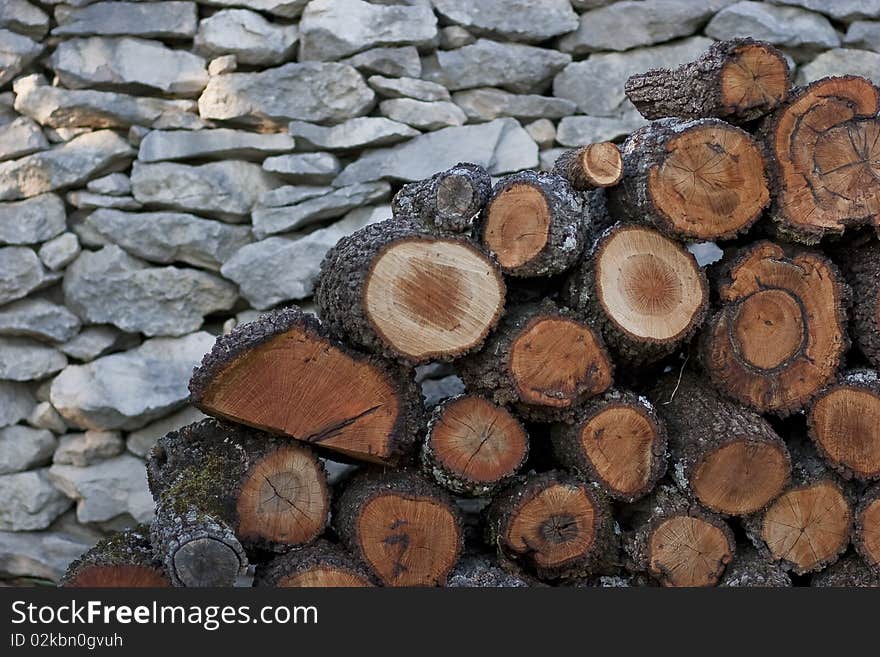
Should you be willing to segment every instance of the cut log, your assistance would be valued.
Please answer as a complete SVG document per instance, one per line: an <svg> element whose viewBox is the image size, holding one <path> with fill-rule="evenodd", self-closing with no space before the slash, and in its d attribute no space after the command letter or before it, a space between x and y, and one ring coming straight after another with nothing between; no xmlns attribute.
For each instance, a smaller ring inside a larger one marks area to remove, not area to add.
<svg viewBox="0 0 880 657"><path fill-rule="evenodd" d="M785 416L804 408L835 376L849 345L846 330L849 288L832 262L816 252L786 247L762 240L741 250L719 282L721 309L708 323L702 337L702 361L714 384L728 395L761 412Z"/></svg>
<svg viewBox="0 0 880 657"><path fill-rule="evenodd" d="M617 185L623 177L623 160L618 146L611 142L600 142L565 151L556 159L552 172L566 179L575 190L585 191Z"/></svg>
<svg viewBox="0 0 880 657"><path fill-rule="evenodd" d="M530 476L500 492L486 510L486 537L489 544L497 547L500 559L507 559L544 579L584 576L606 567L609 560L614 560L617 551L611 526L612 520L608 503L600 492L586 481L560 471L551 471L538 475Z"/></svg>
<svg viewBox="0 0 880 657"><path fill-rule="evenodd" d="M463 359L456 365L468 391L482 394L503 405L514 405L523 416L536 421L548 421L567 414L584 400L602 392L612 384L613 365L600 334L575 313L561 309L549 300L538 304L527 304L509 309L498 328L488 339L482 350Z"/></svg>
<svg viewBox="0 0 880 657"><path fill-rule="evenodd" d="M854 544L856 549L865 561L870 566L880 572L880 485L876 485L864 493L856 510L855 517Z"/></svg>
<svg viewBox="0 0 880 657"><path fill-rule="evenodd" d="M763 512L745 520L744 525L752 541L761 552L797 574L817 571L836 561L849 545L853 518L853 511L841 485L826 466L805 441L796 440L788 442L792 457L792 485Z"/></svg>
<svg viewBox="0 0 880 657"><path fill-rule="evenodd" d="M847 274L847 279L852 288L853 299L858 301L852 307L854 337L863 355L875 368L880 369L880 242L865 235L861 244L847 245L843 251L842 264Z"/></svg>
<svg viewBox="0 0 880 657"><path fill-rule="evenodd" d="M353 459L393 464L411 457L415 439L424 426L420 393L411 371L392 365L380 358L359 353L330 338L315 318L293 307L261 316L258 320L238 327L228 335L220 337L194 373L190 382L191 402L206 414L287 436ZM338 394L341 387L347 394Z"/></svg>
<svg viewBox="0 0 880 657"><path fill-rule="evenodd" d="M750 588L791 587L792 583L789 573L777 563L770 561L752 546L748 545L737 545L736 553L731 563L727 565L723 576L717 585L721 587L746 587Z"/></svg>
<svg viewBox="0 0 880 657"><path fill-rule="evenodd" d="M623 145L624 176L622 184L608 190L612 210L632 221L648 221L665 233L676 238L712 241L730 239L747 230L759 218L770 199L763 154L757 142L746 132L717 119L694 120L661 119L632 133Z"/></svg>
<svg viewBox="0 0 880 657"><path fill-rule="evenodd" d="M562 176L540 172L527 171L503 177L495 186L484 210L477 230L483 244L496 258L505 274L520 277L548 276L561 273L574 265L586 245L590 222L583 199Z"/></svg>
<svg viewBox="0 0 880 657"><path fill-rule="evenodd" d="M876 166L880 155L880 90L866 79L854 76L823 78L794 92L788 103L769 118L762 132L767 148L774 203L771 214L779 232L786 238L806 244L815 244L825 236L842 234L846 228L869 225L880 231L880 177Z"/></svg>
<svg viewBox="0 0 880 657"><path fill-rule="evenodd" d="M462 549L463 531L460 515L451 496L413 471L402 470L395 472L364 471L352 478L341 495L334 518L337 532L350 551L361 559L384 586L442 586L459 558Z"/></svg>
<svg viewBox="0 0 880 657"><path fill-rule="evenodd" d="M590 400L579 410L574 423L559 423L552 427L551 436L554 454L561 465L600 485L604 492L618 500L631 502L648 493L666 472L666 452L667 436L665 427L648 400L629 391L611 390L599 397Z"/></svg>
<svg viewBox="0 0 880 657"><path fill-rule="evenodd" d="M474 220L488 201L492 185L489 173L481 166L469 163L460 163L453 167L424 180L404 185L392 200L392 209L394 216L419 223L430 230L444 232L462 233L470 230Z"/></svg>
<svg viewBox="0 0 880 657"><path fill-rule="evenodd" d="M481 496L490 494L514 475L523 465L528 455L528 435L519 420L503 407L494 404L483 397L472 395L464 395L450 399L435 407L431 418L422 451L422 463L424 471L441 485L455 493L471 496Z"/></svg>
<svg viewBox="0 0 880 657"><path fill-rule="evenodd" d="M735 542L730 527L717 515L702 509L673 485L661 484L650 496L640 499L631 511L633 530L624 541L624 549L632 560L632 566L639 571L647 572L661 584L670 587L703 587L716 585L735 554Z"/></svg>
<svg viewBox="0 0 880 657"><path fill-rule="evenodd" d="M680 244L645 226L618 224L605 232L597 241L592 252L570 278L566 292L569 305L587 314L601 330L602 334L619 361L625 364L638 364L654 362L670 354L692 337L704 321L708 306L708 283L705 275L692 255Z"/></svg>
<svg viewBox="0 0 880 657"><path fill-rule="evenodd" d="M842 558L836 563L813 576L810 583L811 587L880 588L880 571L872 569L854 553Z"/></svg>
<svg viewBox="0 0 880 657"><path fill-rule="evenodd" d="M763 418L738 404L725 398L706 380L689 371L674 372L663 378L654 390L653 400L669 431L669 444L674 480L679 486L688 491L706 508L723 515L746 516L764 509L784 491L789 482L791 469L790 455L784 442Z"/></svg>
<svg viewBox="0 0 880 657"><path fill-rule="evenodd" d="M255 571L254 586L259 587L293 588L314 587L356 588L374 586L367 569L340 546L324 540L319 540L307 546L284 553L257 567Z"/></svg>
<svg viewBox="0 0 880 657"><path fill-rule="evenodd" d="M323 465L307 446L277 438L262 432L209 420L205 420L168 434L159 440L148 456L148 483L161 506L173 507L179 515L190 509L208 513L231 529L246 548L281 550L311 542L323 532L329 520L330 496Z"/></svg>
<svg viewBox="0 0 880 657"><path fill-rule="evenodd" d="M836 383L826 388L818 397L808 413L809 434L820 453L833 468L846 479L853 478L864 481L880 479L880 374L872 370L852 370L843 374Z"/></svg>
<svg viewBox="0 0 880 657"><path fill-rule="evenodd" d="M171 582L161 563L154 555L149 536L149 527L142 525L115 533L100 541L96 545L70 564L60 583L61 587L80 588L130 588L163 587L171 586Z"/></svg>
<svg viewBox="0 0 880 657"><path fill-rule="evenodd" d="M314 296L320 314L334 335L351 341L371 351L411 364L423 363L433 360L450 360L478 348L503 313L505 294L503 277L491 260L468 240L460 237L427 235L411 223L393 220L370 225L339 241L324 259Z"/></svg>
<svg viewBox="0 0 880 657"><path fill-rule="evenodd" d="M769 43L742 38L715 43L695 61L684 64L673 70L657 69L631 76L625 84L625 94L644 117L651 120L667 117L694 119L712 117L723 118L734 123L754 120L770 112L787 99L791 86L791 75L785 55Z"/></svg>

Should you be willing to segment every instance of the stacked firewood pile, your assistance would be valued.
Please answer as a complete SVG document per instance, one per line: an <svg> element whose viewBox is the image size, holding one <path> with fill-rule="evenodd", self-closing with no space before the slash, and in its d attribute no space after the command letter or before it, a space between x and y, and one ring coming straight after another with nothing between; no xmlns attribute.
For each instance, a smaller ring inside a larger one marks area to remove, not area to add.
<svg viewBox="0 0 880 657"><path fill-rule="evenodd" d="M861 77L829 78L792 90L787 60L768 43L740 40L716 44L698 60L673 71L656 70L628 79L625 91L649 123L621 145L595 144L564 154L551 174L526 171L492 182L484 169L467 163L402 188L393 201L394 217L342 239L324 260L315 298L320 319L294 308L275 311L220 338L190 380L191 401L212 418L166 435L149 455L148 479L157 504L156 522L106 540L69 568L66 585L231 585L250 562L259 586L724 585L876 585L880 580L880 486L880 351L880 90ZM466 392L425 409L414 368L430 363L448 363L464 382ZM686 244L720 241L725 258L707 269L700 266ZM354 474L330 486L320 457L361 464Z"/></svg>

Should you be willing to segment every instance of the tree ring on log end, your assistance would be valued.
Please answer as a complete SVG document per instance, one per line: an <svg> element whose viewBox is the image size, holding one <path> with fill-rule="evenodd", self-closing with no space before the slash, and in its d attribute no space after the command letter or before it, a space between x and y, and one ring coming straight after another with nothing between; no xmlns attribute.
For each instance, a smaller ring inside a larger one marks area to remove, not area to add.
<svg viewBox="0 0 880 657"><path fill-rule="evenodd" d="M806 337L803 310L797 300L786 290L772 289L760 291L750 295L740 302L734 318L732 339L738 352L747 363L758 369L771 370L787 364L802 348Z"/></svg>
<svg viewBox="0 0 880 657"><path fill-rule="evenodd" d="M588 145L580 151L580 167L583 174L595 187L607 187L615 185L621 180L624 171L622 156L617 145L611 142L601 142Z"/></svg>
<svg viewBox="0 0 880 657"><path fill-rule="evenodd" d="M580 398L597 394L607 389L612 383L612 371L611 362L601 341L588 325L565 317L548 317L540 315L529 321L513 342L511 346L508 365L521 401L528 404L561 408L569 407Z"/></svg>
<svg viewBox="0 0 880 657"><path fill-rule="evenodd" d="M276 586L280 588L351 588L372 587L373 585L370 581L361 575L342 568L329 566L321 566L287 575L278 580Z"/></svg>
<svg viewBox="0 0 880 657"><path fill-rule="evenodd" d="M852 519L852 511L839 486L827 480L813 485L792 489L780 496L766 511L762 520L761 535L774 559L792 564L796 571L801 574L820 568L835 560L848 544Z"/></svg>
<svg viewBox="0 0 880 657"><path fill-rule="evenodd" d="M366 315L382 340L397 352L413 360L424 361L436 356L463 353L482 341L497 321L504 304L505 288L500 275L489 259L473 247L462 241L438 239L401 239L386 245L373 261L367 278L363 301Z"/></svg>
<svg viewBox="0 0 880 657"><path fill-rule="evenodd" d="M117 564L111 565L96 565L87 566L77 571L72 578L65 580L63 586L69 588L151 588L168 587L172 585L165 574L156 568L140 565Z"/></svg>
<svg viewBox="0 0 880 657"><path fill-rule="evenodd" d="M487 246L497 257L500 265L506 269L522 266L537 256L544 248L548 241L551 221L550 208L546 197L537 186L521 183L512 185L499 193L491 200L485 211L486 218L483 230L483 238Z"/></svg>
<svg viewBox="0 0 880 657"><path fill-rule="evenodd" d="M237 552L231 547L222 541L214 538L202 537L189 541L178 547L173 557L173 566L176 578L185 586L202 587L227 586L234 577L229 575L238 573L243 565Z"/></svg>
<svg viewBox="0 0 880 657"><path fill-rule="evenodd" d="M720 79L721 102L729 113L749 116L750 111L772 109L787 96L790 85L788 65L775 48L771 49L761 43L751 43L736 48L731 59L722 67Z"/></svg>
<svg viewBox="0 0 880 657"><path fill-rule="evenodd" d="M875 569L880 567L880 495L868 500L860 507L857 520L858 530L856 545L862 555Z"/></svg>
<svg viewBox="0 0 880 657"><path fill-rule="evenodd" d="M677 587L698 587L714 585L722 575L725 567L732 559L733 549L728 532L704 518L687 515L677 515L661 521L651 532L648 548L650 572L666 586Z"/></svg>
<svg viewBox="0 0 880 657"><path fill-rule="evenodd" d="M880 478L880 394L869 389L853 386L835 386L818 397L809 414L810 434L823 456L836 467L843 467L846 473L863 480Z"/></svg>

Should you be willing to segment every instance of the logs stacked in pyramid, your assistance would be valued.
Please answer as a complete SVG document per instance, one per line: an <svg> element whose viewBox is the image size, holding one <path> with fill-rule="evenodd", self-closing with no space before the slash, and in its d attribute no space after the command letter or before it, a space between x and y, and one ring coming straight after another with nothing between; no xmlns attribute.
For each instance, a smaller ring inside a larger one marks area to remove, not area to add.
<svg viewBox="0 0 880 657"><path fill-rule="evenodd" d="M631 135L622 146L595 144L563 154L552 173L522 172L492 182L483 168L466 163L401 189L393 201L394 217L342 239L324 260L315 298L320 319L292 308L275 311L218 339L190 381L191 400L212 418L166 435L151 453L147 472L158 510L154 525L115 536L71 566L68 585L229 585L250 562L261 586L557 585L658 584L674 586L733 585L865 585L880 582L880 487L880 400L880 315L880 91L861 77L828 78L792 91L787 61L770 44L739 40L716 44L698 62L632 77L625 86L629 97L652 123ZM466 393L424 409L414 367L446 362L464 381ZM725 259L704 271L686 246L697 241L721 242ZM320 457L361 464L355 474L330 487Z"/></svg>

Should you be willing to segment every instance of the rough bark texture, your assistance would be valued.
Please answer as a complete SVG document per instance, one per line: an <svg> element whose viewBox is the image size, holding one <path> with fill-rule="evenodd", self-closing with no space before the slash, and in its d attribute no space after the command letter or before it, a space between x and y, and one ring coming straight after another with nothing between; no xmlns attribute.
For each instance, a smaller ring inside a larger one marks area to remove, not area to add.
<svg viewBox="0 0 880 657"><path fill-rule="evenodd" d="M504 177L494 186L491 196L483 211L477 232L483 245L496 257L504 273L518 277L548 276L561 273L574 265L585 248L592 221L581 194L577 193L565 178L557 175L533 171L525 171Z"/></svg>
<svg viewBox="0 0 880 657"><path fill-rule="evenodd" d="M841 250L841 263L847 275L847 279L851 286L854 303L852 309L852 334L862 353L874 367L880 369L880 242L868 236L864 236L860 241Z"/></svg>
<svg viewBox="0 0 880 657"><path fill-rule="evenodd" d="M555 161L552 173L561 176L567 180L573 188L579 191L586 191L601 188L612 187L621 181L624 169L622 156L617 145L611 142L601 142L565 151Z"/></svg>
<svg viewBox="0 0 880 657"><path fill-rule="evenodd" d="M394 216L406 220L416 221L429 230L443 232L461 233L470 230L474 220L488 201L492 186L491 179L485 168L471 163L460 163L453 167L423 180L404 185L391 202Z"/></svg>
<svg viewBox="0 0 880 657"><path fill-rule="evenodd" d="M688 370L679 373L674 371L663 378L655 388L652 398L668 429L672 479L683 489L688 491L707 509L723 515L748 515L762 510L781 494L789 482L791 466L790 456L784 442L763 418L738 404L723 397L709 382Z"/></svg>
<svg viewBox="0 0 880 657"><path fill-rule="evenodd" d="M858 552L869 566L880 572L880 483L870 488L862 495L855 513L855 525L853 537L853 544Z"/></svg>
<svg viewBox="0 0 880 657"><path fill-rule="evenodd" d="M145 587L164 587L171 586L171 581L165 572L162 564L155 556L149 539L149 526L139 525L116 533L100 541L96 545L70 564L60 583L61 587L90 588L120 587L124 588Z"/></svg>
<svg viewBox="0 0 880 657"><path fill-rule="evenodd" d="M606 494L618 500L630 503L650 492L666 471L667 431L653 405L644 397L625 390L612 389L600 396L587 401L578 411L574 423L560 423L553 426L551 434L554 455L562 466L598 483Z"/></svg>
<svg viewBox="0 0 880 657"><path fill-rule="evenodd" d="M657 69L631 76L625 84L626 95L645 118L653 120L668 117L691 119L718 117L733 122L744 122L756 119L773 110L787 98L791 85L791 73L785 56L771 44L747 38L741 38L715 43L695 61L686 63L673 70Z"/></svg>
<svg viewBox="0 0 880 657"><path fill-rule="evenodd" d="M339 241L324 258L315 293L315 301L320 316L336 337L348 340L372 352L394 358L410 365L436 360L450 360L478 348L503 313L505 287L501 274L487 257L468 239L427 235L410 222L391 220L370 225ZM378 261L393 248L406 243L414 244L428 252L445 245L480 263L486 272L476 272L451 263L437 264L433 271L429 264L411 261L407 263L413 271L409 279L397 282L402 289L393 291L402 295L403 312L422 323L423 332L431 331L431 337L450 338L451 344L441 348L425 343L404 351L378 327L377 322L396 320L398 318L372 316L366 301L367 288ZM477 330L467 339L456 339L462 316L473 314ZM472 293L480 293L484 298L467 298ZM438 290L429 289L429 285L439 285ZM476 289L462 287L467 283Z"/></svg>
<svg viewBox="0 0 880 657"><path fill-rule="evenodd" d="M759 587L763 588L774 587L792 587L791 578L787 571L761 554L751 545L739 544L732 562L728 564L718 586L723 587L745 587L752 588Z"/></svg>
<svg viewBox="0 0 880 657"><path fill-rule="evenodd" d="M365 587L374 586L373 580L366 567L340 546L325 540L319 540L307 546L288 551L257 567L255 571L254 587Z"/></svg>
<svg viewBox="0 0 880 657"><path fill-rule="evenodd" d="M727 240L747 231L760 216L770 200L763 155L757 142L746 132L717 119L682 120L678 119L661 119L637 130L628 137L622 148L624 166L623 183L608 190L611 209L619 216L635 222L649 222L668 235L681 239L700 240Z"/></svg>
<svg viewBox="0 0 880 657"><path fill-rule="evenodd" d="M613 383L613 364L600 334L578 314L561 308L552 302L546 301L510 308L497 329L489 338L481 350L455 364L468 392L484 395L499 404L512 406L523 417L533 421L544 422L570 418L573 410L585 400L606 390Z"/></svg>
<svg viewBox="0 0 880 657"><path fill-rule="evenodd" d="M810 585L814 587L844 587L848 588L859 587L880 588L880 572L871 568L855 554L851 554L842 558L836 563L812 577Z"/></svg>
<svg viewBox="0 0 880 657"><path fill-rule="evenodd" d="M516 575L508 572L499 565L488 555L467 555L462 558L449 576L447 586L451 588L489 588L512 587L530 587L530 583Z"/></svg>

